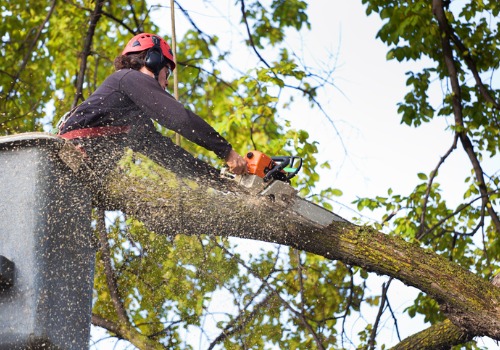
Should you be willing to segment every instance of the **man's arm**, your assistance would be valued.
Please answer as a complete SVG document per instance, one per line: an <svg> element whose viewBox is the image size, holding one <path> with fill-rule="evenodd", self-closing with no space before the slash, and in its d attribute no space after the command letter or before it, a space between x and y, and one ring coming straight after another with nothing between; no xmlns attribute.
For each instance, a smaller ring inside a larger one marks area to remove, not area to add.
<svg viewBox="0 0 500 350"><path fill-rule="evenodd" d="M224 139L215 129L199 116L186 108L169 94L163 90L155 79L140 72L131 70L129 73L125 74L120 83L121 90L138 106L144 111L146 115L155 120L161 125L178 133L189 140L207 149L212 151L220 158L225 160L231 171L237 174L241 174L246 172L246 161L233 150L229 142Z"/></svg>

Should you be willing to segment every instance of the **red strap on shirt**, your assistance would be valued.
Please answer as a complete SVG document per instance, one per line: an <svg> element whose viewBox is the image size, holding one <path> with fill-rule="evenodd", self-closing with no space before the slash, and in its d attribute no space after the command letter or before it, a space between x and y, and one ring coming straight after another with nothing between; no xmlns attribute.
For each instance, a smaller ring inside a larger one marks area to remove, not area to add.
<svg viewBox="0 0 500 350"><path fill-rule="evenodd" d="M77 138L89 138L100 137L110 135L126 133L130 130L130 126L106 126L104 127L100 127L86 128L73 130L63 134L58 135L61 137L69 140Z"/></svg>

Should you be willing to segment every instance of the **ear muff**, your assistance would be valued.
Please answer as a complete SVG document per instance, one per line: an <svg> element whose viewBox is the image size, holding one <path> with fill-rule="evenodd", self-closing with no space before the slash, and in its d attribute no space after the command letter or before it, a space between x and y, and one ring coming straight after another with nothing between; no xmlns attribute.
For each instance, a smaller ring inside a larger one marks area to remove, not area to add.
<svg viewBox="0 0 500 350"><path fill-rule="evenodd" d="M156 79L158 80L158 76L160 71L164 67L167 62L161 50L159 38L155 36L151 36L154 46L148 50L145 59L145 66L154 74Z"/></svg>

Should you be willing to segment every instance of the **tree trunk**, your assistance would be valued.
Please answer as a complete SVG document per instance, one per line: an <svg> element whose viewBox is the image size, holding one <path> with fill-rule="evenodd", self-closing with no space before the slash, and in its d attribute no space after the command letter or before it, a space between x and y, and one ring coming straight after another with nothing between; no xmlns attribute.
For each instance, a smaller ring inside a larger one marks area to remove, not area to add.
<svg viewBox="0 0 500 350"><path fill-rule="evenodd" d="M181 177L139 156L130 154L104 182L103 191L107 208L120 210L139 219L154 232L167 235L184 234L206 234L237 237L281 244L364 268L375 273L394 277L425 292L439 302L444 311L455 326L464 330L468 337L485 335L500 341L500 289L492 284L429 250L422 249L415 243L408 243L399 237L383 234L371 228L357 226L347 222L335 222L325 228L307 222L297 215L263 197L252 195L228 180L221 179L209 185L195 181L190 177ZM449 332L445 334L457 334L463 340L463 333Z"/></svg>

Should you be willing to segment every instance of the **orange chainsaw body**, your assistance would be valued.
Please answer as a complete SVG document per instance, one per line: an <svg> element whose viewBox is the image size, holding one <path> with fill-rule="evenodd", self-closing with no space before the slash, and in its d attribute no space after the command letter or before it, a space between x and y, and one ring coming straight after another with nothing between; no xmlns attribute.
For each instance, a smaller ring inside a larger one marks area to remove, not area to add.
<svg viewBox="0 0 500 350"><path fill-rule="evenodd" d="M257 151L251 151L246 154L245 159L247 161L248 173L252 175L256 175L262 178L272 169L275 167L275 163L272 158L261 152Z"/></svg>
<svg viewBox="0 0 500 350"><path fill-rule="evenodd" d="M302 166L302 160L300 157L292 156L280 156L270 157L263 153L258 151L252 150L246 154L245 159L247 162L247 167L249 175L255 175L263 179L265 182L273 180L279 180L287 182L293 177L295 176Z"/></svg>

